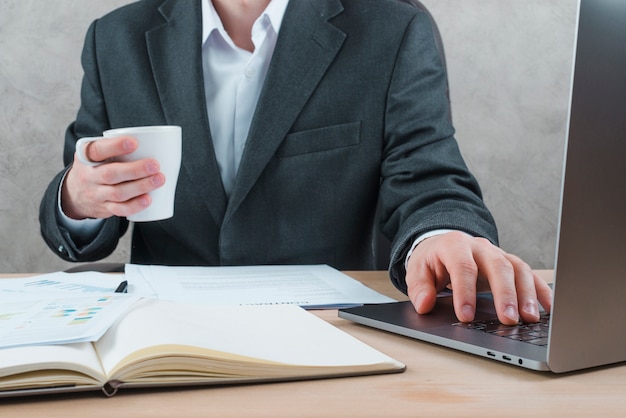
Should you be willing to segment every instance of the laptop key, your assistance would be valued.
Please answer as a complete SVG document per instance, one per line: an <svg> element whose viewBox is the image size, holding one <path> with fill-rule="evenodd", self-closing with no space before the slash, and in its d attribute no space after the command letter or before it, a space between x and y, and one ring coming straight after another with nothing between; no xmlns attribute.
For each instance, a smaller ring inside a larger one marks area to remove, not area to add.
<svg viewBox="0 0 626 418"><path fill-rule="evenodd" d="M548 339L547 337L544 337L540 338L527 340L523 341L525 342L536 345L541 346L547 346L548 344Z"/></svg>

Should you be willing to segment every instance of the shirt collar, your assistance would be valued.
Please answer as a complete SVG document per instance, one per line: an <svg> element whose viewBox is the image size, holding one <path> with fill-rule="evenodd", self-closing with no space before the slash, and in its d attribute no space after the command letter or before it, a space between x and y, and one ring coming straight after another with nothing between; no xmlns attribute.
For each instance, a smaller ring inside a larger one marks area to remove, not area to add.
<svg viewBox="0 0 626 418"><path fill-rule="evenodd" d="M219 17L211 0L202 0L202 19L203 25L202 44L204 44L213 30L220 30L224 31L223 25ZM266 8L259 18L266 16L277 35L278 34L289 0L271 0Z"/></svg>

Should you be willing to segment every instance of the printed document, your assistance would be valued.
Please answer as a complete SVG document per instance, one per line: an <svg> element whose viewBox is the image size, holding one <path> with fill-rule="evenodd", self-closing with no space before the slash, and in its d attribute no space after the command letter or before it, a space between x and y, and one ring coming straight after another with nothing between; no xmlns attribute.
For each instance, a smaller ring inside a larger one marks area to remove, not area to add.
<svg viewBox="0 0 626 418"><path fill-rule="evenodd" d="M394 300L375 291L337 270L326 265L299 265L223 267L179 267L127 264L125 268L125 278L128 282L128 292L178 302L218 305L264 305L295 304L307 309L331 309L355 306L371 303L386 303Z"/></svg>
<svg viewBox="0 0 626 418"><path fill-rule="evenodd" d="M63 272L55 272L53 273L24 277L12 278L8 278L0 280L0 299L4 296L18 297L23 296L28 296L34 293L60 293L64 294L75 293L111 293L115 291L123 279L123 275L116 274L116 275L94 272L69 273Z"/></svg>

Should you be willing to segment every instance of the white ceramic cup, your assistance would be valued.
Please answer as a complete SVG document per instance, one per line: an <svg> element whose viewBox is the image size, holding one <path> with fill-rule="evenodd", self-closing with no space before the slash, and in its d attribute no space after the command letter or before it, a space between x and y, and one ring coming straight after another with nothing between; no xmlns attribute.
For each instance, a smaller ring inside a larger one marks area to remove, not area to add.
<svg viewBox="0 0 626 418"><path fill-rule="evenodd" d="M84 152L87 144L98 140L128 135L134 137L138 142L138 147L133 153L115 158L117 162L127 162L150 158L159 161L161 171L165 176L166 180L164 185L149 193L152 200L151 205L139 212L128 217L127 219L134 222L144 222L162 220L170 218L174 215L174 204L176 187L182 159L182 129L178 126L140 126L106 130L101 137L88 137L79 139L76 144L76 151L77 157L83 164L94 166L102 164L104 162L95 162L88 159Z"/></svg>

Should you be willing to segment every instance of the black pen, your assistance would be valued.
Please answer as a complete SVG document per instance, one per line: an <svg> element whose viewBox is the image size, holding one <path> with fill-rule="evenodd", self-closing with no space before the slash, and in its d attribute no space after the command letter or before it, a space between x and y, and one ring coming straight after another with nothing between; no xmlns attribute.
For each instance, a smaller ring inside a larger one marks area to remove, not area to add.
<svg viewBox="0 0 626 418"><path fill-rule="evenodd" d="M123 280L115 290L114 292L117 293L127 293L127 290L128 284L126 280Z"/></svg>

